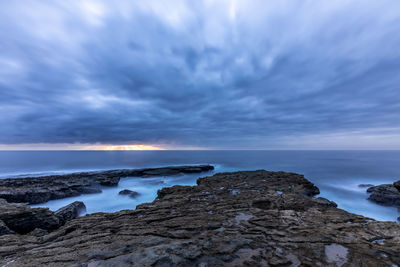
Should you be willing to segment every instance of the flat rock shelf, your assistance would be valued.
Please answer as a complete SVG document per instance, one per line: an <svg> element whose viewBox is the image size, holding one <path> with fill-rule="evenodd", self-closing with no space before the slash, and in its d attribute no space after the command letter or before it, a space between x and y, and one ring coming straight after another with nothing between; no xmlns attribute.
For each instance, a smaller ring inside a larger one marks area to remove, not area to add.
<svg viewBox="0 0 400 267"><path fill-rule="evenodd" d="M394 222L381 222L353 214L337 208L335 203L323 198L315 197L319 192L318 188L301 175L291 173L260 171L221 173L208 177L198 179L197 186L175 186L159 190L158 196L153 202L140 205L134 210L128 210L112 213L95 213L73 219L56 230L42 236L9 234L0 236L0 266L13 266L209 266L398 266L400 259L400 225Z"/></svg>
<svg viewBox="0 0 400 267"><path fill-rule="evenodd" d="M121 178L126 177L141 177L168 176L187 173L198 173L212 170L215 168L210 165L196 165L194 166L177 166L156 168L136 169L126 169L91 172L84 172L61 175L56 175L37 177L16 178L0 179L0 198L7 200L8 202L36 204L43 203L52 200L81 195L81 194L100 193L99 186L117 186Z"/></svg>

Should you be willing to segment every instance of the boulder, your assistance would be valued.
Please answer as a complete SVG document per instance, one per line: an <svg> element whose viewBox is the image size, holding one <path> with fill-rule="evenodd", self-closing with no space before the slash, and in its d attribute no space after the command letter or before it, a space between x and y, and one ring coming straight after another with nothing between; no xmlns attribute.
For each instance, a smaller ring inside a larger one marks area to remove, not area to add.
<svg viewBox="0 0 400 267"><path fill-rule="evenodd" d="M27 204L19 203L8 203L5 199L0 199L0 235L9 234L27 234L35 231L32 235L39 236L57 229L68 221L75 218L85 209L85 205L81 202L76 201L54 212L51 211L47 208L30 208Z"/></svg>
<svg viewBox="0 0 400 267"><path fill-rule="evenodd" d="M362 188L366 187L367 188L375 186L372 184L360 184L357 186Z"/></svg>
<svg viewBox="0 0 400 267"><path fill-rule="evenodd" d="M121 195L127 195L132 198L134 198L140 195L138 192L126 189L122 190L118 193Z"/></svg>
<svg viewBox="0 0 400 267"><path fill-rule="evenodd" d="M82 213L86 211L86 207L84 203L80 201L76 201L55 211L55 215L59 217L61 219L62 223L64 223L71 220L76 218Z"/></svg>
<svg viewBox="0 0 400 267"><path fill-rule="evenodd" d="M367 189L367 192L370 193L368 199L376 203L383 205L400 207L400 191L399 191L395 188L393 184L384 184L382 185L374 186Z"/></svg>
<svg viewBox="0 0 400 267"><path fill-rule="evenodd" d="M21 234L25 234L30 232L36 228L40 228L46 230L55 230L61 225L60 218L47 208L30 208L28 205L24 204L9 203L3 199L0 199L0 220L12 231Z"/></svg>

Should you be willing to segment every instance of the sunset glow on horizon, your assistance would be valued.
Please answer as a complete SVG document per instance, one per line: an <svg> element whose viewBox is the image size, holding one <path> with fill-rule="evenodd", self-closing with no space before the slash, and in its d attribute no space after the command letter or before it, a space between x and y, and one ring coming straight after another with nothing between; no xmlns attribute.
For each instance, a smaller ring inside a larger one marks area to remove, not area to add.
<svg viewBox="0 0 400 267"><path fill-rule="evenodd" d="M99 147L99 150L165 150L162 148L150 145L107 145L105 146Z"/></svg>

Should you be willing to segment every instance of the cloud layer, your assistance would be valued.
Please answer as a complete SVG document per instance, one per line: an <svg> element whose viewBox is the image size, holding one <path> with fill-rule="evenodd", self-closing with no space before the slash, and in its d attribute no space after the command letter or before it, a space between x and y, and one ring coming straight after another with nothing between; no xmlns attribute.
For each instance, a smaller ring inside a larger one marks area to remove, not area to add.
<svg viewBox="0 0 400 267"><path fill-rule="evenodd" d="M115 3L108 1L0 1L0 144L52 143L159 144L169 147L244 148L324 148L331 141L330 147L357 148L357 141L362 147L383 148L400 148L400 109L400 4L397 0L369 1L264 1L260 0L238 1L119 1Z"/></svg>

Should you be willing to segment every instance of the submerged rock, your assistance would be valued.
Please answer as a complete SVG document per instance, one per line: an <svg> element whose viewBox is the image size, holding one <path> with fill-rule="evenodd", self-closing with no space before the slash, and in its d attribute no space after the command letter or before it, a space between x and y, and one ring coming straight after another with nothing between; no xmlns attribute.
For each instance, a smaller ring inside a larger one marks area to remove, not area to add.
<svg viewBox="0 0 400 267"><path fill-rule="evenodd" d="M86 172L61 175L55 175L38 177L16 178L0 179L0 198L6 199L8 202L36 204L46 202L50 200L76 196L83 194L96 193L102 192L97 186L114 186L118 185L120 178L125 177L141 176L143 177L156 176L175 175L183 173L191 173L209 171L215 168L210 165L199 165L197 166L178 166L158 168L138 169L131 169L113 170L97 172Z"/></svg>
<svg viewBox="0 0 400 267"><path fill-rule="evenodd" d="M20 266L278 266L396 266L400 261L400 225L395 222L380 222L344 211L335 207L335 203L325 199L313 197L320 191L301 175L281 172L252 171L248 172L220 173L210 177L198 179L198 186L175 186L159 190L157 199L151 203L147 203L137 206L136 210L126 210L114 213L94 213L73 220L52 233L41 237L8 235L0 236L0 265L8 263L7 267ZM232 194L232 190L240 190L239 194ZM383 242L373 242L377 240L386 240Z"/></svg>
<svg viewBox="0 0 400 267"><path fill-rule="evenodd" d="M122 190L118 193L121 195L127 195L132 198L134 198L140 195L138 192L126 189Z"/></svg>
<svg viewBox="0 0 400 267"><path fill-rule="evenodd" d="M360 184L357 186L362 187L367 187L367 188L375 186L372 184Z"/></svg>

